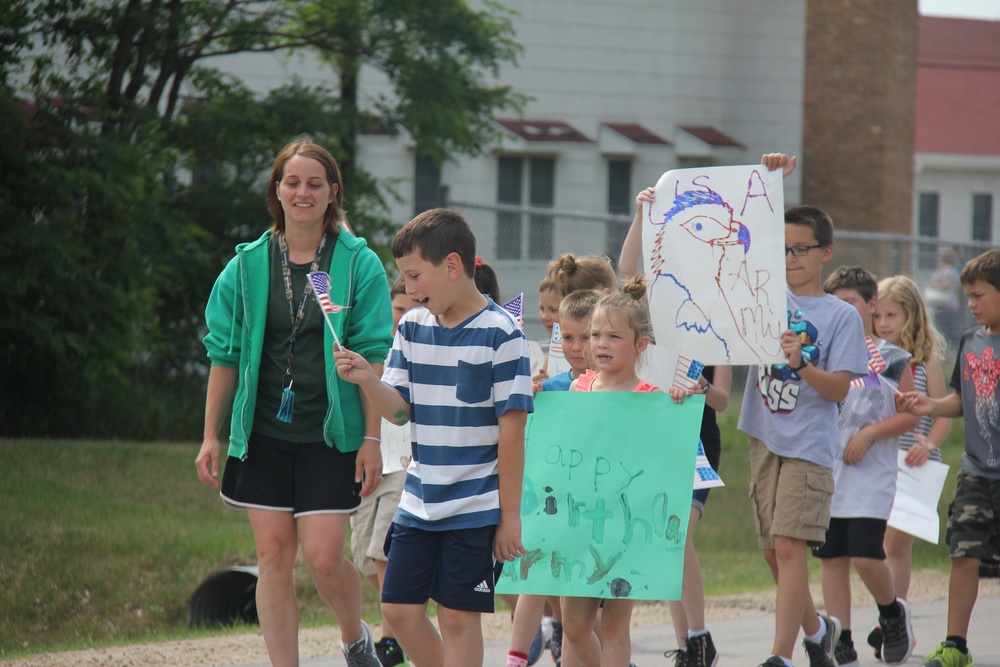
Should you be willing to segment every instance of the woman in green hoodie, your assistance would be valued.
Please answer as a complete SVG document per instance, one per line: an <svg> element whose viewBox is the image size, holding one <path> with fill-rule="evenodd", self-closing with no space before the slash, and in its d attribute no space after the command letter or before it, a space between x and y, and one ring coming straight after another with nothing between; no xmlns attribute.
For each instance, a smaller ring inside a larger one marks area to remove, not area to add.
<svg viewBox="0 0 1000 667"><path fill-rule="evenodd" d="M341 225L343 190L339 167L329 151L302 137L284 148L274 162L267 188L267 206L275 224L257 240L237 246L236 253L215 282L206 310L207 334L204 341L211 364L207 392L204 440L195 464L201 481L219 488L220 432L230 405L232 410L227 459L220 494L227 505L247 511L254 534L258 558L257 612L272 665L298 665L298 605L292 575L299 544L318 591L340 623L342 649L350 666L379 667L370 630L361 619L361 584L358 570L343 554L349 516L380 481L382 466L379 444L381 419L354 385L339 380L333 359L334 343L339 340L380 367L391 345L391 306L385 269L374 252ZM313 297L308 272L325 271L330 275L328 314Z"/></svg>

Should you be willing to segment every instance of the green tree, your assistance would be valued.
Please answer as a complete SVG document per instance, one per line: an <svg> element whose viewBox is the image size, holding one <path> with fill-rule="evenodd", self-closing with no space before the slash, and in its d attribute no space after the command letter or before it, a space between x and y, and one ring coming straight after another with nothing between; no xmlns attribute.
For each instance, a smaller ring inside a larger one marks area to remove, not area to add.
<svg viewBox="0 0 1000 667"><path fill-rule="evenodd" d="M269 223L263 206L264 177L275 152L294 136L307 132L332 148L344 165L351 224L377 244L393 232L383 206L392 189L357 164L358 134L373 126L414 136L420 152L440 160L456 152L477 153L491 140L493 114L518 108L521 98L506 87L488 85L487 78L518 55L508 14L494 3L474 12L461 0L420 3L366 0L260 2L252 0L9 0L0 11L0 137L0 213L7 243L0 245L0 309L0 432L6 435L197 437L201 423L204 352L200 344L204 302L213 281L237 242L256 237ZM260 96L212 66L216 56L267 51L318 54L335 70L330 87L306 87L297 81ZM393 89L363 109L359 101L360 73L366 65L384 72ZM19 70L30 63L30 77Z"/></svg>

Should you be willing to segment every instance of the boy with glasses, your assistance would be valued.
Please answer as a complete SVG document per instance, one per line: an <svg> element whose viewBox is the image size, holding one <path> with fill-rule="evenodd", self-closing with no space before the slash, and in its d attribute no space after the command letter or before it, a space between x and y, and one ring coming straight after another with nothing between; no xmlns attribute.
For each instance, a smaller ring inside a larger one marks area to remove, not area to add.
<svg viewBox="0 0 1000 667"><path fill-rule="evenodd" d="M811 667L832 667L841 629L838 619L817 614L808 586L807 547L822 545L828 528L833 487L833 456L837 443L837 403L847 396L850 380L867 375L867 353L862 321L854 307L823 291L822 268L833 257L833 224L828 214L811 206L789 208L785 215L786 272L789 327L779 338L788 363L750 368L738 427L748 434L751 464L751 496L760 546L777 585L775 637L772 652L762 667L792 667L791 657L800 626L805 634L804 645ZM761 162L771 170L782 168L786 176L795 168L795 159L782 154L767 154Z"/></svg>

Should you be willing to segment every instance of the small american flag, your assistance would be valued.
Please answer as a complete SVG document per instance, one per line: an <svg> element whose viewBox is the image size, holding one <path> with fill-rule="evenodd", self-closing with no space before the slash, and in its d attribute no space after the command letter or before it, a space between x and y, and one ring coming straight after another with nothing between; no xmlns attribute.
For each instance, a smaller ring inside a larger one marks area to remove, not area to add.
<svg viewBox="0 0 1000 667"><path fill-rule="evenodd" d="M692 360L679 355L673 382L673 386L679 387L686 390L692 390L697 388L704 368L704 364L698 361Z"/></svg>
<svg viewBox="0 0 1000 667"><path fill-rule="evenodd" d="M308 278L312 285L315 297L324 312L330 314L337 314L348 307L333 303L329 296L330 284L330 277L328 273L320 271L309 273Z"/></svg>
<svg viewBox="0 0 1000 667"><path fill-rule="evenodd" d="M871 338L866 336L869 376L874 375L878 375L887 368L887 364L877 348L877 346ZM851 381L851 386L858 387L864 386L866 378L859 378Z"/></svg>
<svg viewBox="0 0 1000 667"><path fill-rule="evenodd" d="M549 352L550 356L564 357L562 342L561 331L558 323L553 323L552 332L550 343Z"/></svg>
<svg viewBox="0 0 1000 667"><path fill-rule="evenodd" d="M523 305L523 292L514 299L504 304L503 307L515 320L522 331L524 330Z"/></svg>

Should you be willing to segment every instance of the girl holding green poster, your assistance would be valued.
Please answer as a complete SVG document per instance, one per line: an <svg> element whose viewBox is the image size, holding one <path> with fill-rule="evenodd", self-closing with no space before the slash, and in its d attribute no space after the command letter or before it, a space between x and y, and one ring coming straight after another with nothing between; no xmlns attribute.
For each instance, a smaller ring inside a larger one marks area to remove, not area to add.
<svg viewBox="0 0 1000 667"><path fill-rule="evenodd" d="M598 300L591 318L590 352L597 372L588 369L571 384L570 391L659 392L663 390L638 378L637 367L643 351L648 347L651 328L649 310L644 299L646 288L643 276L636 276L623 284L623 292L607 293ZM624 667L629 664L631 651L630 624L634 600L621 598L606 598L563 597L563 631L577 657L588 667ZM604 608L600 618L600 638L594 626L600 606Z"/></svg>

